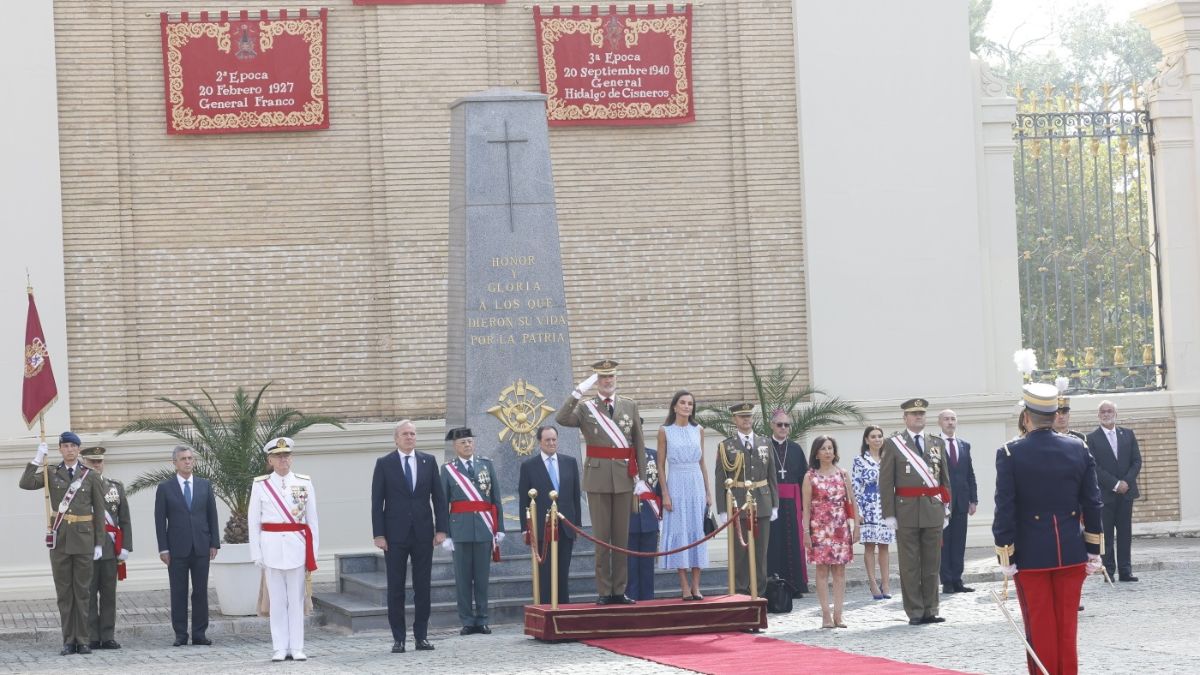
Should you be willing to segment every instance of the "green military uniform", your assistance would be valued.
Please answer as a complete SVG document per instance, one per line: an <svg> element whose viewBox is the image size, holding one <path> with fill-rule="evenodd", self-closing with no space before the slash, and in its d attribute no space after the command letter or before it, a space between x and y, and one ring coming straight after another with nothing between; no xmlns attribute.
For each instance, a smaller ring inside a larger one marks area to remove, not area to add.
<svg viewBox="0 0 1200 675"><path fill-rule="evenodd" d="M455 503L461 508L474 500L460 485L452 473L451 467L472 483L482 499L478 506L492 505L495 509L494 516L499 532L503 527L503 517L497 473L490 459L473 456L469 463L458 457L441 467L441 479L450 509L448 535L453 544L453 552L458 612L465 634L477 632L490 632L488 625L490 567L494 545L492 533L478 511L455 511ZM469 429L453 429L447 436L447 440L470 437Z"/></svg>
<svg viewBox="0 0 1200 675"><path fill-rule="evenodd" d="M51 510L57 510L73 481L79 482L79 486L57 530L56 545L49 553L57 597L64 645L79 645L85 647L89 644L88 611L88 594L93 571L93 551L108 539L104 529L104 486L98 474L87 469L80 463L73 467L74 475L63 463L53 466L47 465ZM37 464L29 463L19 481L19 487L28 490L44 490L46 472L40 472Z"/></svg>
<svg viewBox="0 0 1200 675"><path fill-rule="evenodd" d="M879 486L883 517L895 519L900 574L904 609L911 623L921 623L937 617L939 606L939 584L942 531L947 519L945 505L950 503L948 466L943 441L940 437L921 432L919 446L912 433L906 430L887 439L881 451ZM917 467L912 465L900 448L900 443L921 456L944 496L912 496L910 491L923 489L930 490ZM913 399L901 405L905 412L924 411L928 404L922 399Z"/></svg>
<svg viewBox="0 0 1200 675"><path fill-rule="evenodd" d="M630 514L638 512L632 496L636 480L645 481L645 446L638 403L626 397L614 395L611 414L603 396L598 395L584 399L575 392L567 398L556 414L556 422L562 426L579 428L585 444L582 488L587 494L593 534L598 540L625 548L628 542ZM627 555L598 547L595 556L597 591L601 600L623 598L628 580ZM602 376L615 374L617 362L605 359L592 365L595 373ZM622 449L605 431L605 425L615 426L630 444ZM628 458L601 457L606 454L619 454L612 449L628 451ZM631 477L629 461L636 462L636 470Z"/></svg>
<svg viewBox="0 0 1200 675"><path fill-rule="evenodd" d="M756 513L755 548L756 570L756 595L761 598L766 592L769 535L772 512L778 509L779 504L777 471L770 436L751 433L748 445L738 432L720 442L718 446L715 473L715 482L719 495L716 500L719 513L727 513L724 492L726 479L733 479L732 491L736 504L745 505L750 497L755 501ZM735 543L735 586L738 593L750 595L749 564L749 549ZM729 409L735 414L749 414L754 407L750 404L738 404ZM742 526L744 532L749 524L748 515L743 515ZM738 537L732 528L728 532L729 536Z"/></svg>
<svg viewBox="0 0 1200 675"><path fill-rule="evenodd" d="M118 577L124 578L124 562L118 559L122 551L116 548L116 533L109 532L107 526L101 559L93 562L93 572L88 598L89 634L91 638L90 648L120 648L114 639L116 612L116 590ZM99 475L103 486L102 501L106 512L105 523L120 530L121 549L132 551L132 531L128 501L123 484L119 481ZM81 450L80 457L89 460L102 459L106 451L104 447L92 447ZM119 565L122 573L118 575Z"/></svg>

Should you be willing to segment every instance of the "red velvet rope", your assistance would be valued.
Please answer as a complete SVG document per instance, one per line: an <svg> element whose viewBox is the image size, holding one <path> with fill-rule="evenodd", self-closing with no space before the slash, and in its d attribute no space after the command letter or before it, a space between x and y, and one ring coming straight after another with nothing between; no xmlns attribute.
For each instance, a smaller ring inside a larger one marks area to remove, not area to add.
<svg viewBox="0 0 1200 675"><path fill-rule="evenodd" d="M736 507L727 522L697 541L669 551L655 552L634 551L598 540L581 529L560 513L559 518L577 534L587 539L595 544L629 556L640 557L657 557L670 555L685 551L711 539L726 528L736 520L740 520L741 507Z"/></svg>

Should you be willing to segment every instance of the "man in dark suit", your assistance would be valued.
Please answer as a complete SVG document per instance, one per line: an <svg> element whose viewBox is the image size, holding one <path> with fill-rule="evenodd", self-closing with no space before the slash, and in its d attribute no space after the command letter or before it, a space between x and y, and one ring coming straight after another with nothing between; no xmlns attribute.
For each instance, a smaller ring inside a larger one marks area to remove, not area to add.
<svg viewBox="0 0 1200 675"><path fill-rule="evenodd" d="M209 622L207 585L210 561L214 559L220 546L219 527L215 497L210 482L193 474L195 460L193 450L186 446L176 446L171 452L177 475L157 485L155 504L155 523L160 558L168 567L172 625L176 638L173 646L187 645L188 585L190 575L192 619L191 641L193 645L212 645L206 634Z"/></svg>
<svg viewBox="0 0 1200 675"><path fill-rule="evenodd" d="M578 463L573 457L558 454L558 432L554 427L544 426L536 430L540 452L526 460L520 466L518 491L521 528L527 538L530 528L526 514L530 503L529 489L537 489L537 522L533 524L537 528L539 545L543 539L544 525L551 501L548 494L553 490L558 490L558 512L577 525L581 522L581 487ZM560 604L570 603L569 572L575 536L574 532L560 523L558 527L559 536L558 551L558 600ZM542 603L550 603L550 556L549 549L546 558L539 568L539 584Z"/></svg>
<svg viewBox="0 0 1200 675"><path fill-rule="evenodd" d="M967 533L968 518L976 513L978 501L977 486L970 451L970 443L956 437L957 417L953 410L947 409L939 414L938 420L946 450L952 499L949 525L944 529L940 571L943 594L973 592L974 588L966 587L962 581Z"/></svg>
<svg viewBox="0 0 1200 675"><path fill-rule="evenodd" d="M1132 574L1131 559L1131 534L1133 503L1139 496L1137 478L1142 466L1139 444L1133 431L1116 425L1117 409L1111 401L1104 400L1097 409L1100 426L1087 436L1087 445L1096 463L1096 471L1103 502L1103 522L1106 545L1103 552L1104 565L1110 577L1119 572L1119 581L1134 582L1139 580ZM1116 550L1114 563L1114 528Z"/></svg>
<svg viewBox="0 0 1200 675"><path fill-rule="evenodd" d="M416 650L433 650L434 646L427 640L428 622L431 610L431 579L433 546L442 544L447 535L448 506L435 458L429 454L416 451L417 432L412 421L404 420L397 425L394 436L397 450L378 459L374 471L371 496L374 545L386 553L388 617L394 640L392 653L404 653L406 649L405 587L410 557L412 562L414 606L413 636Z"/></svg>

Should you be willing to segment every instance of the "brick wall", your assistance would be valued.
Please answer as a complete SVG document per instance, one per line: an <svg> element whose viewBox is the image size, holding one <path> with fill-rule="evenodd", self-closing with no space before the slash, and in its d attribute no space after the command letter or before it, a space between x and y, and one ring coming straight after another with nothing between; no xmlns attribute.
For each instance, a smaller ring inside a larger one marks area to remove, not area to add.
<svg viewBox="0 0 1200 675"><path fill-rule="evenodd" d="M1138 440L1143 463L1138 480L1140 499L1135 502L1133 518L1135 522L1179 521L1180 517L1180 490L1176 427L1174 418L1148 418L1144 419L1120 419L1119 424L1133 430Z"/></svg>
<svg viewBox="0 0 1200 675"><path fill-rule="evenodd" d="M490 86L539 88L529 4L354 7L349 0L329 1L328 61L331 128L324 132L167 137L165 127L158 11L258 9L243 2L165 3L149 0L58 0L55 5L72 418L78 430L108 429L163 410L154 397L193 398L203 386L221 401L237 386L276 382L274 398L303 410L366 420L443 414L449 102ZM621 388L650 406L665 407L672 390L685 385L704 401L745 398L753 394L744 358L807 368L808 347L791 1L708 0L694 9L695 124L668 127L555 129L551 139L576 375L595 357L612 356L626 364Z"/></svg>

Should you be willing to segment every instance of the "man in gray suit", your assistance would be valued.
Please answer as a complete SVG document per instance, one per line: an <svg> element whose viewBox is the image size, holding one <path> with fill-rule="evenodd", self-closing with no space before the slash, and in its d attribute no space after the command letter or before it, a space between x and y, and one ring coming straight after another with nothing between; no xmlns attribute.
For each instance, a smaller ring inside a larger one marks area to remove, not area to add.
<svg viewBox="0 0 1200 675"><path fill-rule="evenodd" d="M906 430L887 439L881 453L879 487L882 510L886 523L896 531L903 603L910 625L940 623L946 620L939 616L939 582L943 528L948 522L947 505L951 504L950 478L943 439L923 432L928 401L917 397L901 404Z"/></svg>
<svg viewBox="0 0 1200 675"><path fill-rule="evenodd" d="M649 490L645 482L644 440L638 404L632 399L616 395L616 361L606 359L593 364L593 373L574 390L557 412L556 421L562 426L579 428L586 445L583 488L588 495L593 535L600 541L625 548L628 541L630 515L636 512L633 496ZM627 555L597 546L595 558L598 604L635 604L625 593L628 578ZM583 399L584 395L595 384L599 394Z"/></svg>
<svg viewBox="0 0 1200 675"><path fill-rule="evenodd" d="M1137 478L1143 464L1139 444L1133 430L1116 425L1117 411L1115 404L1106 400L1099 405L1098 414L1100 426L1087 436L1087 445L1096 463L1096 471L1103 502L1102 519L1107 546L1103 547L1103 560L1110 577L1116 576L1120 581L1135 582L1139 579L1132 574L1131 557L1131 537L1133 502L1139 497Z"/></svg>
<svg viewBox="0 0 1200 675"><path fill-rule="evenodd" d="M440 472L443 490L449 503L449 537L443 541L442 548L453 553L458 611L462 624L461 635L492 633L488 623L488 596L491 561L499 559L499 546L504 537L502 507L497 484L497 475L491 460L475 457L473 434L469 428L457 427L447 433L446 440L453 443L456 459L443 465Z"/></svg>

